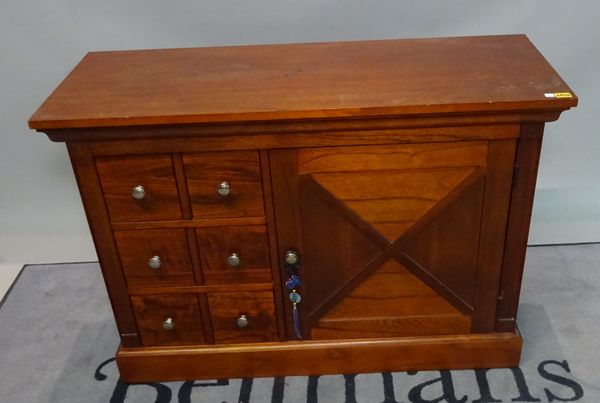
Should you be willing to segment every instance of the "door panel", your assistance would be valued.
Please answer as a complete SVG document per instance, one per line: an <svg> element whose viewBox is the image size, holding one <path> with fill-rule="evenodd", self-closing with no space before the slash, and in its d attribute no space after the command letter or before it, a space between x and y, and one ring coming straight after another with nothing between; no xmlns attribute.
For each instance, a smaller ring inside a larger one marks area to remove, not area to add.
<svg viewBox="0 0 600 403"><path fill-rule="evenodd" d="M306 297L303 307L307 315L312 318L327 310L334 294L345 294L343 288L368 268L380 254L379 239L374 237L368 232L370 228L359 219L355 219L352 212L344 210L344 206L335 197L323 198L321 189L313 189L314 182L310 182L310 178L301 178L300 191L302 228L304 251L302 255L302 268L300 274L303 280L305 290L310 290L310 298Z"/></svg>
<svg viewBox="0 0 600 403"><path fill-rule="evenodd" d="M383 337L408 335L465 333L473 329L486 330L472 323L473 313L481 309L490 312L492 308L479 306L477 292L482 289L477 279L492 277L479 275L500 270L497 264L486 266L479 257L481 232L490 217L483 217L485 194L490 196L487 205L504 202L493 198L508 198L513 158L510 152L502 153L502 161L495 159L493 169L488 168L489 142L476 142L350 147L271 151L274 194L299 195L295 206L282 208L277 204L290 199L274 197L279 239L301 252L303 285L298 289L302 296L300 317L303 322L304 337L323 338ZM488 178L494 191L485 191ZM499 165L511 168L498 170ZM500 208L499 216L506 213Z"/></svg>
<svg viewBox="0 0 600 403"><path fill-rule="evenodd" d="M321 174L309 174L318 184L376 230L391 243L395 241L405 232L437 205L474 172L476 168L466 167L430 170L383 170L363 172L349 172Z"/></svg>
<svg viewBox="0 0 600 403"><path fill-rule="evenodd" d="M394 259L389 259L371 275L361 283L320 319L316 323L312 330L312 338L325 339L378 337L390 337L400 335L422 335L468 333L471 326L470 316L462 313L434 291Z"/></svg>
<svg viewBox="0 0 600 403"><path fill-rule="evenodd" d="M458 194L456 198L444 208L421 229L405 239L403 249L405 258L410 259L410 263L419 267L415 269L426 271L436 278L445 289L443 292L447 299L455 300L455 304L463 305L469 310L473 310L479 234L481 219L481 210L483 202L484 178L480 178Z"/></svg>
<svg viewBox="0 0 600 403"><path fill-rule="evenodd" d="M308 148L298 150L298 174L333 172L400 169L422 169L442 167L475 166L485 166L487 162L487 142L477 141L479 142L456 142L371 146Z"/></svg>

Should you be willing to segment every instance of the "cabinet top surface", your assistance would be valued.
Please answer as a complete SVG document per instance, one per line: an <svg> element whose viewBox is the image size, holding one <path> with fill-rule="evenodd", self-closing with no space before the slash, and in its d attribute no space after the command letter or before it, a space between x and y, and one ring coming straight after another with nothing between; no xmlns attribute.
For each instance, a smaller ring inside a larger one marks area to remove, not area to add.
<svg viewBox="0 0 600 403"><path fill-rule="evenodd" d="M31 129L47 129L198 123L314 119L366 116L409 115L496 112L564 110L576 105L578 98L549 98L545 94L573 92L524 35L451 38L391 40L250 46L97 52L88 53L28 121Z"/></svg>

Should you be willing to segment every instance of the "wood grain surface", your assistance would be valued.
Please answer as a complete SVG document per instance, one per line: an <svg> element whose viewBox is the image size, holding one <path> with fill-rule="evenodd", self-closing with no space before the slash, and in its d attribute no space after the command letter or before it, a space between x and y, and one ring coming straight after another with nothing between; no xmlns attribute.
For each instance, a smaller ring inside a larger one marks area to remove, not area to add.
<svg viewBox="0 0 600 403"><path fill-rule="evenodd" d="M414 335L454 334L468 333L470 329L470 317L462 313L396 261L390 259L353 290L315 324L312 330L312 339L333 339L383 337L396 337Z"/></svg>
<svg viewBox="0 0 600 403"><path fill-rule="evenodd" d="M87 146L79 143L68 144L69 156L72 164L80 193L102 272L107 291L121 338L122 346L133 347L141 345L134 313L127 291L126 283L110 223L107 208L92 154Z"/></svg>
<svg viewBox="0 0 600 403"><path fill-rule="evenodd" d="M233 124L174 125L138 127L134 126L85 129L57 129L45 131L53 141L90 141L90 149L94 155L105 155L142 154L172 152L192 152L255 149L279 149L286 148L340 146L369 144L373 145L411 143L442 142L518 138L520 129L518 122L555 120L561 112L544 113L518 112L510 114L451 115L414 118L408 117L378 117L347 119L308 121L264 122L248 122Z"/></svg>
<svg viewBox="0 0 600 403"><path fill-rule="evenodd" d="M476 283L477 261L481 223L481 213L485 178L481 178L462 190L461 194L450 203L409 239L403 241L403 247L405 263L417 267L413 268L429 274L439 282L447 292L443 294L455 300L472 311L474 303L474 287Z"/></svg>
<svg viewBox="0 0 600 403"><path fill-rule="evenodd" d="M577 104L577 98L545 98L544 93L572 92L527 38L523 35L367 41L253 46L100 52L88 53L79 64L30 119L29 126L35 129L189 123L300 119L385 115L527 110L564 110Z"/></svg>
<svg viewBox="0 0 600 403"><path fill-rule="evenodd" d="M577 97L523 34L499 36L102 52L89 53L34 114L28 126L67 144L122 340L117 360L123 381L142 381L461 368L518 366L522 343L514 325L544 123L557 119L562 111L577 105ZM302 341L296 341L282 258L288 248L300 253ZM226 265L229 254L237 252L243 263L236 269ZM137 201L130 193L135 185L143 185L147 196ZM217 185L226 181L231 185L231 195L218 196ZM149 257L161 256L160 270L148 268ZM248 316L249 326L241 329L235 321L242 315ZM163 321L170 316L176 324L173 330L164 330ZM561 92L565 97L545 96Z"/></svg>
<svg viewBox="0 0 600 403"><path fill-rule="evenodd" d="M277 263L272 269L281 271L283 267L283 258L288 250L295 250L303 259L302 267L305 267L304 258L304 249L302 240L300 198L297 159L297 151L293 149L269 150L270 175L272 190L272 198L275 227L274 227L277 237L277 251L272 253L277 255ZM286 332L289 338L295 333L293 320L292 305L289 301L288 296L289 292L284 283L287 279L287 273L282 271L282 275L279 279L279 283L274 287L279 293L279 298L283 303ZM305 335L309 328L307 324L307 310L304 306L299 309L302 330ZM302 284L299 288L301 293L304 288ZM304 269L302 275L305 276Z"/></svg>
<svg viewBox="0 0 600 403"><path fill-rule="evenodd" d="M289 342L283 343L240 344L228 346L204 346L173 348L120 348L116 357L121 377L125 382L146 382L150 380L212 379L219 378L279 376L341 374L339 372L356 373L391 371L490 368L503 368L519 366L522 338L516 333L489 333L491 334L434 336L360 340L340 340Z"/></svg>
<svg viewBox="0 0 600 403"><path fill-rule="evenodd" d="M315 181L373 227L390 242L394 242L441 201L446 196L473 172L473 168L461 167L425 170L388 170L361 172L318 174L310 175Z"/></svg>
<svg viewBox="0 0 600 403"><path fill-rule="evenodd" d="M238 226L228 227L217 227L196 229L196 235L201 258L203 275L206 284L232 284L271 283L271 271L268 238L265 226ZM226 260L234 252L242 260L239 266L231 267Z"/></svg>
<svg viewBox="0 0 600 403"><path fill-rule="evenodd" d="M161 220L168 220L181 219L182 215L171 155L151 155L144 156L102 157L96 159L96 165L111 221L115 222ZM144 186L145 194L143 199L137 200L132 197L132 189L139 185Z"/></svg>
<svg viewBox="0 0 600 403"><path fill-rule="evenodd" d="M516 173L513 185L506 238L506 247L504 253L501 291L498 304L496 330L510 332L516 328L516 319L519 302L524 265L533 203L544 128L544 124L527 124L522 126L521 137L517 145L515 165Z"/></svg>
<svg viewBox="0 0 600 403"><path fill-rule="evenodd" d="M258 291L260 292L231 292L211 293L207 294L215 343L227 343L264 342L277 340L277 323L275 315L275 310L272 292ZM248 318L248 325L244 328L238 327L236 321L242 314Z"/></svg>
<svg viewBox="0 0 600 403"><path fill-rule="evenodd" d="M260 165L257 151L231 151L227 152L197 153L183 155L184 170L194 218L264 217L264 205L262 191ZM217 193L217 186L223 182L227 182L230 186L230 195L222 196Z"/></svg>
<svg viewBox="0 0 600 403"><path fill-rule="evenodd" d="M195 280L189 247L184 229L162 229L156 230L115 231L114 236L118 248L122 266L127 282L128 287L147 286L195 285ZM149 259L157 255L161 263L159 268L155 269L149 267Z"/></svg>
<svg viewBox="0 0 600 403"><path fill-rule="evenodd" d="M311 173L346 172L411 169L422 169L446 167L485 166L487 159L487 141L439 142L433 142L425 144L390 144L374 146L332 147L306 148L298 150L298 170L300 174Z"/></svg>
<svg viewBox="0 0 600 403"><path fill-rule="evenodd" d="M161 295L131 296L131 298L143 346L201 344L205 342L204 328L197 296L193 294L165 294ZM163 322L168 318L172 318L174 325L172 330L163 329Z"/></svg>
<svg viewBox="0 0 600 403"><path fill-rule="evenodd" d="M471 331L485 333L495 331L497 306L500 293L500 285L507 224L513 178L516 146L516 142L508 140L490 142L488 157L488 172L484 194L479 242L477 282L473 317L473 327Z"/></svg>
<svg viewBox="0 0 600 403"><path fill-rule="evenodd" d="M390 259L395 259L463 315L471 314L475 303L474 291L476 283L481 215L488 160L488 142L465 142L461 143L443 143L303 149L297 150L297 158L287 158L286 165L297 159L297 180L289 180L275 191L279 194L299 194L301 223L293 231L301 231L303 250L304 301L302 307L309 324L316 325ZM470 325L470 319L466 316L458 322L440 321L438 332L443 332L452 327ZM337 324L347 332L361 333L363 324ZM390 332L402 333L400 321L386 323ZM322 330L311 334L333 337L333 333ZM433 321L429 321L430 331L435 332ZM279 231L278 236L288 237L287 233ZM278 218L286 221L286 211ZM417 325L412 331L419 332Z"/></svg>

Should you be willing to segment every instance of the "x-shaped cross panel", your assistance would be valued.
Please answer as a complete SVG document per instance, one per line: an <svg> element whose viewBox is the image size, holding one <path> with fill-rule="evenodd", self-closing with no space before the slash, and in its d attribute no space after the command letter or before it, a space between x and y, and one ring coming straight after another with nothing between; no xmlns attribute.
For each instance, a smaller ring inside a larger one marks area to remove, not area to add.
<svg viewBox="0 0 600 403"><path fill-rule="evenodd" d="M315 310L310 317L313 322L321 317L346 295L350 292L385 262L390 259L396 260L463 313L470 313L473 308L459 296L435 277L424 267L411 257L407 245L413 239L474 184L483 179L484 170L475 166L455 187L422 216L393 241L388 240L375 228L337 197L331 193L310 175L303 175L300 179L304 191L310 192L331 207L350 224L380 249L380 253L370 260L357 276L353 277Z"/></svg>

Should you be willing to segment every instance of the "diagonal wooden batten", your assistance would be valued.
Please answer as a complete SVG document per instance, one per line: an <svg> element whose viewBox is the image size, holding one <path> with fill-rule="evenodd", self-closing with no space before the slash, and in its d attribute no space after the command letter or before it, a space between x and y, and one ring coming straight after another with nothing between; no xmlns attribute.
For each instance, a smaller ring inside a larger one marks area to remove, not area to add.
<svg viewBox="0 0 600 403"><path fill-rule="evenodd" d="M431 222L452 203L458 199L466 190L480 179L484 177L485 172L483 168L479 167L473 167L473 169L466 177L429 211L409 228L397 239L395 243L399 244L399 247L416 235L426 226Z"/></svg>
<svg viewBox="0 0 600 403"><path fill-rule="evenodd" d="M301 175L299 178L300 188L302 192L311 192L325 202L337 210L338 213L357 229L372 239L374 243L383 248L390 246L390 242L374 228L371 224L367 222L359 215L326 189L311 175Z"/></svg>
<svg viewBox="0 0 600 403"><path fill-rule="evenodd" d="M315 309L308 313L308 317L311 324L315 323L376 270L389 258L394 258L403 264L410 271L463 313L470 313L474 308L406 254L403 249L408 241L429 224L471 187L484 178L484 170L479 167L473 167L463 180L458 183L450 192L402 235L396 241L391 243L371 225L362 219L357 213L328 191L310 175L300 175L300 186L303 192L310 192L331 206L351 224L366 235L382 249L382 253L375 257L356 275L336 290Z"/></svg>
<svg viewBox="0 0 600 403"><path fill-rule="evenodd" d="M473 311L473 307L471 306L458 295L440 281L425 268L405 253L401 253L395 257L406 268L455 307L465 314L469 314Z"/></svg>
<svg viewBox="0 0 600 403"><path fill-rule="evenodd" d="M444 203L448 196L457 191L460 192L464 180L473 174L474 166L435 167L424 169L388 169L364 170L360 172L344 172L312 173L311 177L343 204L359 216L360 220L366 222L371 226L391 244L417 223L427 217L431 210L436 208L440 203Z"/></svg>
<svg viewBox="0 0 600 403"><path fill-rule="evenodd" d="M369 337L397 337L421 334L453 334L468 333L471 327L471 316L462 312L396 260L388 259L383 265L354 289L320 319L312 328L312 337L316 339L340 339Z"/></svg>
<svg viewBox="0 0 600 403"><path fill-rule="evenodd" d="M378 259L384 249L390 244L368 225L359 218L350 218L354 213L343 206L340 201L326 191L313 179L305 175L299 177L299 188L304 210L302 214L304 227L311 228L310 221L315 217L309 212L315 209L328 211L327 220L319 222L320 233L316 234L308 230L304 233L307 237L303 242L307 259L312 257L307 253L315 235L320 235L327 230L323 225L332 225L339 231L343 225L347 234L362 245L360 249L365 251L357 255L352 255L350 261L354 267L351 277L365 270L365 266L374 264L378 267L382 263ZM316 318L315 313L329 309L329 305L324 308L323 304L330 300L332 293L337 294L347 281L329 272L326 278L321 274L314 280L319 283L311 285L311 274L316 270L315 265L323 264L323 259L330 260L326 265L340 265L339 256L327 254L311 264L306 258L303 263L303 267L311 267L312 272L306 272L304 284L305 292L314 296L306 298L306 303L303 307L306 312L307 322L312 323L312 318ZM327 280L329 289L323 289L322 282L323 278ZM343 243L347 243L350 239L344 238ZM347 253L354 253L350 248ZM315 245L312 249L321 247ZM314 285L320 285L315 289ZM344 216L343 212L349 214Z"/></svg>

